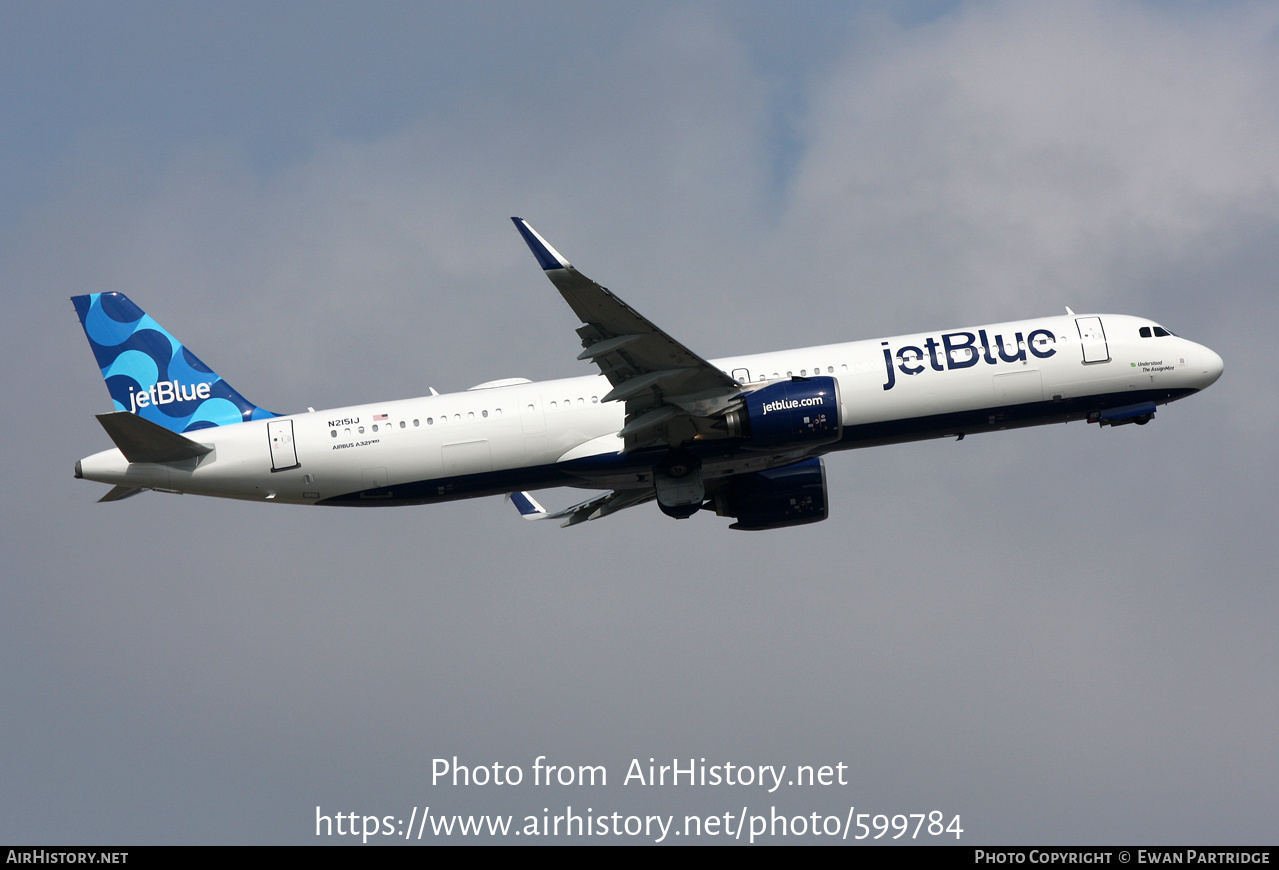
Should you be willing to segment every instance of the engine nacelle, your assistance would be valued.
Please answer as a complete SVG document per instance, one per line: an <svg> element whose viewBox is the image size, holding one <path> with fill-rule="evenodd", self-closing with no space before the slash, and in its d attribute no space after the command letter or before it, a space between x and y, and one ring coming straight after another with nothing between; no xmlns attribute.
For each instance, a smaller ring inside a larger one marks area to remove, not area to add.
<svg viewBox="0 0 1279 870"><path fill-rule="evenodd" d="M787 466L733 477L713 498L717 515L738 518L729 528L740 530L764 530L818 522L828 517L825 471L820 457Z"/></svg>
<svg viewBox="0 0 1279 870"><path fill-rule="evenodd" d="M729 436L745 438L753 447L769 448L793 446L813 446L833 443L843 435L837 379L832 377L820 376L809 378L798 378L773 384L743 395L744 407L731 412L724 418Z"/></svg>

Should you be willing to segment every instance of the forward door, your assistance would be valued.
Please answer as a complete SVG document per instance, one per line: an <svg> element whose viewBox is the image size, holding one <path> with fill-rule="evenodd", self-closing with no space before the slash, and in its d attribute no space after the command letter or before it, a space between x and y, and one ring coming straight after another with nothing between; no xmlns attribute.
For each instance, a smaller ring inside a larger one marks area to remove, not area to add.
<svg viewBox="0 0 1279 870"><path fill-rule="evenodd" d="M1083 362L1086 364L1106 362L1110 360L1108 345L1100 317L1077 317L1076 321L1083 351Z"/></svg>

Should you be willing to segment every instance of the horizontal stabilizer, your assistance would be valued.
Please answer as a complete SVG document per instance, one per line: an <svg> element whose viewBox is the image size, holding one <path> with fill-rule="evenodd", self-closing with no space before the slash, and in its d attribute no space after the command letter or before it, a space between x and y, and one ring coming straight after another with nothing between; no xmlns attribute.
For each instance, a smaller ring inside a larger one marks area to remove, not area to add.
<svg viewBox="0 0 1279 870"><path fill-rule="evenodd" d="M144 487L121 485L115 486L97 501L100 503L117 501L129 498L143 491Z"/></svg>
<svg viewBox="0 0 1279 870"><path fill-rule="evenodd" d="M210 452L212 448L194 441L182 435L127 411L96 415L99 421L117 447L129 462L172 463L198 458Z"/></svg>

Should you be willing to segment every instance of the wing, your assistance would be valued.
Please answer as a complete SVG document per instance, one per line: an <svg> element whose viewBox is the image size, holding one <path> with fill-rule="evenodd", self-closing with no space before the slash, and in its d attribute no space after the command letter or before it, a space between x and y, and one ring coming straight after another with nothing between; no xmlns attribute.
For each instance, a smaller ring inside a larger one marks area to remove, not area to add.
<svg viewBox="0 0 1279 870"><path fill-rule="evenodd" d="M609 491L560 511L549 513L527 492L509 493L507 498L515 504L522 517L529 520L546 519L566 519L560 526L565 527L600 518L629 507L649 501L657 497L652 487L645 489L633 489Z"/></svg>
<svg viewBox="0 0 1279 870"><path fill-rule="evenodd" d="M675 340L605 288L580 273L521 218L511 218L549 278L584 325L577 330L584 349L577 359L593 361L613 386L602 400L625 402L624 452L655 445L677 445L701 435L716 437L713 426L744 386Z"/></svg>

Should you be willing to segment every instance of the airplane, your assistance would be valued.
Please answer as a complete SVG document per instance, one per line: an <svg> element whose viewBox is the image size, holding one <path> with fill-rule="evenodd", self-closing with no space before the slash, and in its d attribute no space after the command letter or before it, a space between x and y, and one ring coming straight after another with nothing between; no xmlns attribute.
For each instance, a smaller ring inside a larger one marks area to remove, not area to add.
<svg viewBox="0 0 1279 870"><path fill-rule="evenodd" d="M829 500L822 456L835 451L1081 420L1104 427L1147 423L1161 406L1214 384L1224 370L1221 356L1147 319L1127 315L1066 313L1058 316L709 360L696 354L575 268L521 217L513 221L542 269L582 323L580 360L594 364L599 374L540 382L517 377L484 382L462 392L291 414L272 413L248 401L128 298L116 291L77 296L72 300L112 399L115 410L96 416L116 447L77 461L74 477L113 485L100 502L118 501L147 490L304 505L349 506L415 505L505 494L527 519L560 519L570 526L653 500L664 514L681 520L705 509L736 520L729 528L754 532L826 520ZM547 512L528 491L562 485L606 491L563 510Z"/></svg>

